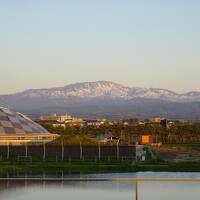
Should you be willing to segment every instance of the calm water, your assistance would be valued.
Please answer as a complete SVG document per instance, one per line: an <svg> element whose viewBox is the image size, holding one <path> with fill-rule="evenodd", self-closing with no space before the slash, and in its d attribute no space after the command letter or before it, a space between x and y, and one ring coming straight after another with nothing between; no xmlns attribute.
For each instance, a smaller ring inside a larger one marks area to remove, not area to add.
<svg viewBox="0 0 200 200"><path fill-rule="evenodd" d="M113 182L109 181L99 182L68 182L62 181L52 182L44 181L46 182L38 181L0 181L0 200L46 200L44 199L53 200L112 200L131 200L136 199L136 184L133 182ZM176 183L172 182L143 182L138 184L138 200L200 200L200 183L196 182L197 183L189 182L191 183L180 182ZM89 175L84 175L84 177L98 177L123 178L121 177L128 178L134 177L145 178L200 178L200 173L136 173L138 174L133 173L129 174L113 174Z"/></svg>

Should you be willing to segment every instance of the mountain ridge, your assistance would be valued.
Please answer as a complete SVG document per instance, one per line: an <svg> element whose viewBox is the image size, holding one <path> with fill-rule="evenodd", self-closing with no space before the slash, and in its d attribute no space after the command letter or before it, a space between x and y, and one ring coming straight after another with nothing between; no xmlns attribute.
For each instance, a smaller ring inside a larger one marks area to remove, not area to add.
<svg viewBox="0 0 200 200"><path fill-rule="evenodd" d="M68 112L71 115L79 117L92 117L96 118L100 117L113 118L146 118L154 116L163 116L174 119L200 119L200 92L196 91L193 91L181 94L168 90L157 88L151 88L129 87L123 86L123 85L108 81L98 81L96 82L88 82L71 84L63 87L48 88L42 89L32 89L9 95L0 95L0 104L5 105L9 105L12 109L26 114L32 116L37 116L53 112L64 113Z"/></svg>
<svg viewBox="0 0 200 200"><path fill-rule="evenodd" d="M80 82L72 84L61 87L50 88L34 89L25 90L25 91L13 94L7 95L0 95L1 96L11 96L9 95L25 96L34 98L38 97L55 98L66 98L70 97L95 98L100 97L121 98L127 100L138 98L153 99L159 99L168 101L179 102L193 102L200 101L200 91L191 91L184 93L178 93L167 89L157 88L152 88L132 87L124 86L124 85L109 81L97 81L95 82Z"/></svg>

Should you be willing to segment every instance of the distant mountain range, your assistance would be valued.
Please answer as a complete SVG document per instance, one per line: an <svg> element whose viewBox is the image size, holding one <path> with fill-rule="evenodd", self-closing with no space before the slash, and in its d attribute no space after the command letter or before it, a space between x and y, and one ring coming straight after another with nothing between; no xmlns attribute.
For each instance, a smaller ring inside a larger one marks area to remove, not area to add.
<svg viewBox="0 0 200 200"><path fill-rule="evenodd" d="M170 118L199 119L200 117L200 92L195 91L181 94L168 90L156 88L150 88L128 87L113 82L105 81L99 81L95 82L88 82L71 84L66 86L46 89L34 89L10 95L0 95L0 103L9 105L11 108L33 115L38 115L55 111L60 113L69 112L71 114L83 117L99 117L120 118L124 117L126 118L135 117L142 118L157 115L163 115Z"/></svg>

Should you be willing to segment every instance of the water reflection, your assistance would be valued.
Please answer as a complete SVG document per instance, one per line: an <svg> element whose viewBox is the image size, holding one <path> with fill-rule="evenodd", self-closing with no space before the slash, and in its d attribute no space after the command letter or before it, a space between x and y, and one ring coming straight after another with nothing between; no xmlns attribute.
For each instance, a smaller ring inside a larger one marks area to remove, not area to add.
<svg viewBox="0 0 200 200"><path fill-rule="evenodd" d="M123 200L133 199L133 187L134 183L108 182L67 182L63 181L55 182L44 181L42 182L36 181L32 182L28 181L1 181L0 185L1 191L0 189L0 194L1 200L26 200L45 199L52 200L54 199L61 200L67 199L80 200L78 199L85 200L93 199L98 200L102 199L106 200L110 200L114 199L118 200L125 199Z"/></svg>
<svg viewBox="0 0 200 200"><path fill-rule="evenodd" d="M44 199L53 200L67 200L65 199L74 200L132 200L137 198L136 191L137 187L135 182L123 182L101 181L41 181L37 181L20 180L16 181L0 181L0 200L34 200L38 199L46 200ZM199 200L200 192L200 182L138 182L138 200ZM121 178L119 177L128 178L139 177L160 178L176 178L174 177L183 178L200 178L200 173L131 173L125 174L107 174L85 175L70 175L76 177L94 177ZM67 177L66 173L64 176Z"/></svg>
<svg viewBox="0 0 200 200"><path fill-rule="evenodd" d="M144 183L139 183L138 192L139 190L139 199L144 200L199 200L200 192L200 183L184 182L175 182L177 183L171 182L142 182Z"/></svg>

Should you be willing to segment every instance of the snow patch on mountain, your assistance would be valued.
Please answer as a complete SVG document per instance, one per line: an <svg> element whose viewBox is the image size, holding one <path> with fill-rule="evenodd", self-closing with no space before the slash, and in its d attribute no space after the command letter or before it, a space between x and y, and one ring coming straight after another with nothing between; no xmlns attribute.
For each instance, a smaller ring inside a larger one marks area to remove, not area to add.
<svg viewBox="0 0 200 200"><path fill-rule="evenodd" d="M121 99L128 100L137 98L152 99L158 99L167 101L178 102L189 102L200 101L200 92L194 91L183 94L179 94L172 91L158 88L153 88L127 87L113 82L107 81L98 81L96 82L88 82L71 84L63 87L52 88L48 89L34 89L15 94L16 95L21 97L40 98L50 98L52 99L63 98L63 99L71 97L88 98L97 98L99 97L104 98Z"/></svg>

